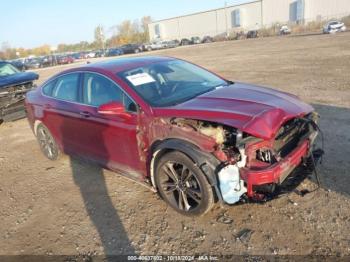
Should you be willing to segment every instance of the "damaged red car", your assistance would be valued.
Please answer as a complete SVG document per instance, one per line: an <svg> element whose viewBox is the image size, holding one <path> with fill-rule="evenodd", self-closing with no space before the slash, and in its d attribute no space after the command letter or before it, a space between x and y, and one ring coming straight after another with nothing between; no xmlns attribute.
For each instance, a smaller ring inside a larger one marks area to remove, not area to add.
<svg viewBox="0 0 350 262"><path fill-rule="evenodd" d="M52 77L41 86L26 95L27 117L44 155L52 160L58 159L60 152L88 159L148 186L159 193L164 200L177 211L185 215L200 215L205 213L217 202L224 204L233 204L243 199L262 199L265 194L263 188L276 188L299 166L305 163L312 155L318 130L316 122L318 117L311 106L299 100L296 96L264 87L229 81L194 64L178 59L166 57L136 57L105 61L67 70Z"/></svg>

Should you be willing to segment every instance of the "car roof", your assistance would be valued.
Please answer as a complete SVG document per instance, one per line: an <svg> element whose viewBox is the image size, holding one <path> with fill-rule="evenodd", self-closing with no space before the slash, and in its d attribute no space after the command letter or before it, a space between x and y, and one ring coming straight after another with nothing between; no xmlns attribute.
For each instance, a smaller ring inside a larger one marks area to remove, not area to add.
<svg viewBox="0 0 350 262"><path fill-rule="evenodd" d="M91 71L99 70L108 71L113 73L114 74L125 70L132 69L137 67L144 66L150 64L159 62L166 61L174 60L174 58L161 56L138 56L136 57L130 57L118 58L99 62L87 64L81 67L75 68L69 71L85 71L93 70Z"/></svg>

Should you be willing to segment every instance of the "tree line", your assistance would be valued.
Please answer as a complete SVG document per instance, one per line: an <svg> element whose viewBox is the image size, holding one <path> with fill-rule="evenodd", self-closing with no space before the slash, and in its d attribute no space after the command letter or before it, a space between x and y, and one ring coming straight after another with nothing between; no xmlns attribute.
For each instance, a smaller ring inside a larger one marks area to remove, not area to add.
<svg viewBox="0 0 350 262"><path fill-rule="evenodd" d="M132 21L130 20L126 20L117 25L112 26L106 30L103 26L99 25L94 29L94 39L92 42L84 41L80 41L79 43L69 44L62 43L57 45L57 49L54 51L55 53L84 51L117 47L129 43L144 43L149 41L148 25L153 19L149 16L145 16L140 19ZM53 53L50 45L45 44L38 47L27 49L22 47L18 48L11 47L9 42L3 42L0 47L0 59L14 59L20 57L27 57L31 55L37 56L48 55ZM112 37L106 38L106 37L107 32Z"/></svg>

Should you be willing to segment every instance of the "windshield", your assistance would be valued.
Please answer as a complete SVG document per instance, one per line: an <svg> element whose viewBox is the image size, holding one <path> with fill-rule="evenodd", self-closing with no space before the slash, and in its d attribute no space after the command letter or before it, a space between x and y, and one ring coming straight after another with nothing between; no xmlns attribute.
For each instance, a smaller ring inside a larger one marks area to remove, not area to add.
<svg viewBox="0 0 350 262"><path fill-rule="evenodd" d="M15 74L20 72L17 68L12 65L8 63L0 63L0 77L2 77Z"/></svg>
<svg viewBox="0 0 350 262"><path fill-rule="evenodd" d="M187 101L199 95L210 91L214 89L228 84L228 82L213 74L199 67L184 61L176 60L169 61L154 63L118 73L118 76L128 83L144 100L152 106L158 107L162 107L174 105Z"/></svg>

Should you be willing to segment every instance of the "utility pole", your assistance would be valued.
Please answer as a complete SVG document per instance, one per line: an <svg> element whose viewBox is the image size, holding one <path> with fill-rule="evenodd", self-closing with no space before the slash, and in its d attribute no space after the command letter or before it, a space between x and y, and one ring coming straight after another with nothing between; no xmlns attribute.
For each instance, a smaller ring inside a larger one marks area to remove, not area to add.
<svg viewBox="0 0 350 262"><path fill-rule="evenodd" d="M264 21L263 20L263 0L261 0L261 28L263 28Z"/></svg>
<svg viewBox="0 0 350 262"><path fill-rule="evenodd" d="M102 25L99 25L99 29L102 43L102 50L104 50L105 45L104 41L105 43L104 39L105 41L104 31L103 33Z"/></svg>
<svg viewBox="0 0 350 262"><path fill-rule="evenodd" d="M227 15L227 3L225 0L224 12L225 10L225 21L226 33L226 37L228 37L229 33L228 35L228 30Z"/></svg>

